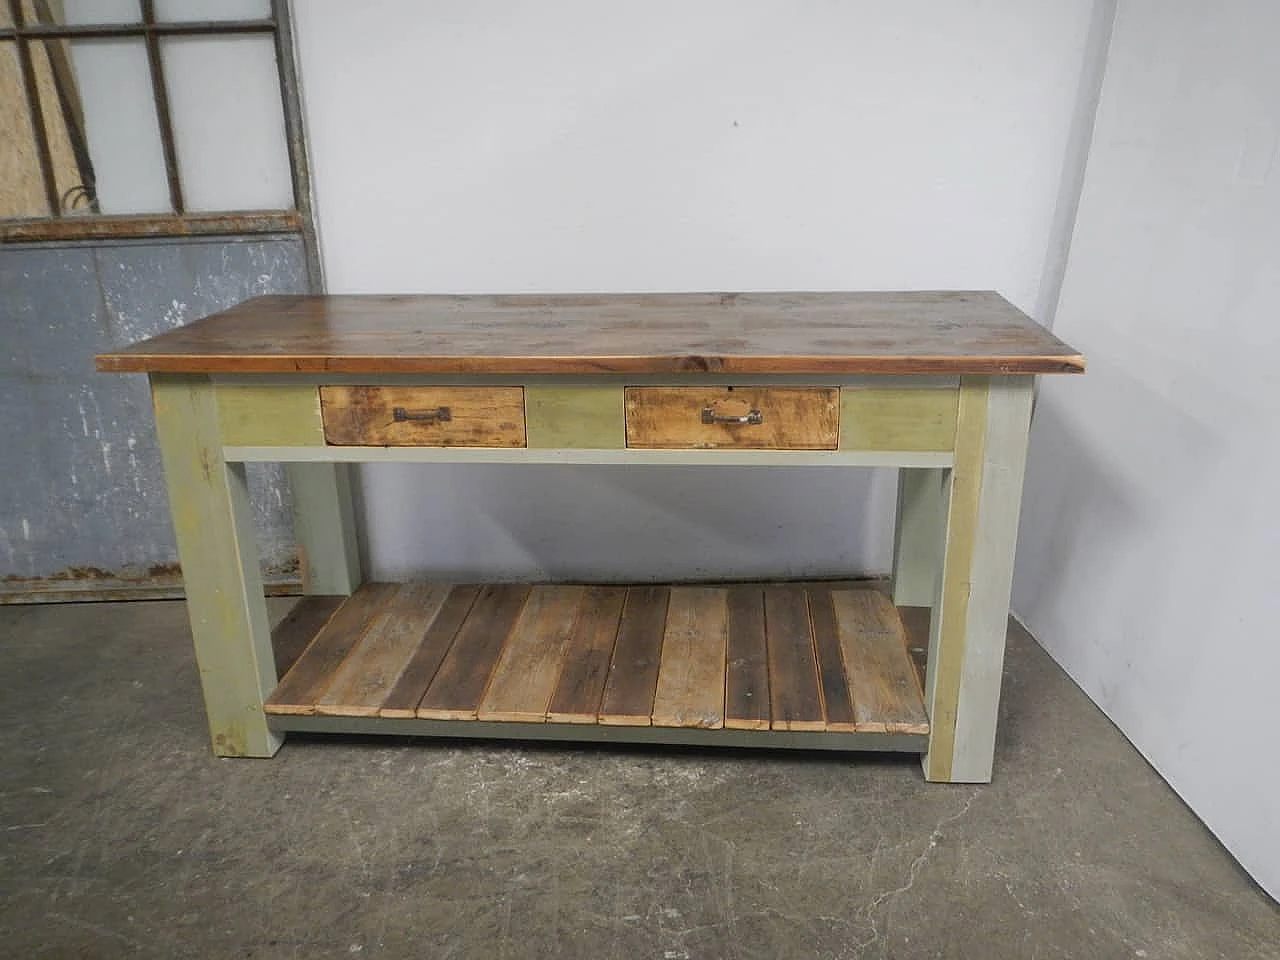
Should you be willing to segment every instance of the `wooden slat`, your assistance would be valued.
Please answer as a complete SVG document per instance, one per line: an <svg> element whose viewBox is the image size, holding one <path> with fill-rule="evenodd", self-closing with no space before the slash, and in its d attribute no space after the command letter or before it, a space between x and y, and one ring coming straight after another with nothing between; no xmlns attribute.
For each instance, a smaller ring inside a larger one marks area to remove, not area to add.
<svg viewBox="0 0 1280 960"><path fill-rule="evenodd" d="M282 678L294 664L304 650L347 598L343 596L305 596L292 608L286 616L272 631L272 645L276 662L277 679Z"/></svg>
<svg viewBox="0 0 1280 960"><path fill-rule="evenodd" d="M609 674L601 704L599 722L608 725L650 725L657 681L670 588L658 586L636 586L628 590Z"/></svg>
<svg viewBox="0 0 1280 960"><path fill-rule="evenodd" d="M376 716L423 640L428 629L445 603L451 587L437 583L411 583L400 586L335 673L334 678L316 706L316 713L324 715L349 716Z"/></svg>
<svg viewBox="0 0 1280 960"><path fill-rule="evenodd" d="M771 728L777 730L824 730L825 724L806 597L803 588L798 586L767 587L764 595L770 682Z"/></svg>
<svg viewBox="0 0 1280 960"><path fill-rule="evenodd" d="M563 666L547 715L549 721L573 723L596 723L620 623L626 592L626 588L595 586L586 588L579 615L563 655Z"/></svg>
<svg viewBox="0 0 1280 960"><path fill-rule="evenodd" d="M810 614L827 730L849 732L856 730L856 718L843 658L832 601L832 590L826 587L816 586L808 589Z"/></svg>
<svg viewBox="0 0 1280 960"><path fill-rule="evenodd" d="M531 590L518 620L510 632L476 713L477 720L543 722L559 677L564 646L570 637L583 595L583 588L575 586L535 586Z"/></svg>
<svg viewBox="0 0 1280 960"><path fill-rule="evenodd" d="M917 674L907 651L905 633L897 611L883 594L870 590L837 590L831 594L841 647L853 697L855 718L859 732L928 733L929 727Z"/></svg>
<svg viewBox="0 0 1280 960"><path fill-rule="evenodd" d="M715 588L676 587L671 590L658 678L653 706L652 723L656 726L720 729L724 726L726 655L728 640L727 590Z"/></svg>
<svg viewBox="0 0 1280 960"><path fill-rule="evenodd" d="M423 296L264 296L117 352L100 355L96 363L102 371L277 373L599 374L603 373L916 374L1025 374L1082 371L1084 358L1000 296L991 292L949 291L941 292L740 293Z"/></svg>
<svg viewBox="0 0 1280 960"><path fill-rule="evenodd" d="M360 588L329 620L268 698L265 707L267 713L309 715L315 712L316 704L326 691L336 671L356 644L379 610L396 589L394 584L370 584Z"/></svg>
<svg viewBox="0 0 1280 960"><path fill-rule="evenodd" d="M728 640L724 726L733 729L768 729L770 724L770 706L763 590L750 587L733 587L728 590Z"/></svg>
<svg viewBox="0 0 1280 960"><path fill-rule="evenodd" d="M493 667L529 593L529 586L521 584L501 584L482 586L479 596L418 707L417 716L440 719L474 719Z"/></svg>
<svg viewBox="0 0 1280 960"><path fill-rule="evenodd" d="M479 595L480 587L473 585L464 585L453 588L394 687L386 697L379 711L380 717L415 718L417 708L452 644L461 626Z"/></svg>

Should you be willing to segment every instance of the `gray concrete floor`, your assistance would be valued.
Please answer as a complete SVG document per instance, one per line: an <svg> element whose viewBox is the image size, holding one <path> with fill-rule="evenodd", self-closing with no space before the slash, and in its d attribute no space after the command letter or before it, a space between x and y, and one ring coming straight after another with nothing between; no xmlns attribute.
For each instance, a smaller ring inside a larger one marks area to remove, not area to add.
<svg viewBox="0 0 1280 960"><path fill-rule="evenodd" d="M520 746L395 740L292 738L274 761L215 761L209 752L182 604L153 602L0 608L0 956L18 958L200 957L751 958L1280 958L1280 912L1111 725L1020 628L1012 630L995 782L988 786L926 786L913 758Z"/></svg>

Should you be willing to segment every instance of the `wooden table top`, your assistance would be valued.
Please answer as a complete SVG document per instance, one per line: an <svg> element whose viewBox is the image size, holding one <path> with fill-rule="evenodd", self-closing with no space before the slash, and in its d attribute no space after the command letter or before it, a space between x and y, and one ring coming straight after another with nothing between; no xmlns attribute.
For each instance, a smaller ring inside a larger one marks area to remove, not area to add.
<svg viewBox="0 0 1280 960"><path fill-rule="evenodd" d="M265 296L98 358L97 369L110 372L226 373L629 374L712 372L752 374L1024 374L1083 372L1084 358L994 292L739 293L432 296Z"/></svg>

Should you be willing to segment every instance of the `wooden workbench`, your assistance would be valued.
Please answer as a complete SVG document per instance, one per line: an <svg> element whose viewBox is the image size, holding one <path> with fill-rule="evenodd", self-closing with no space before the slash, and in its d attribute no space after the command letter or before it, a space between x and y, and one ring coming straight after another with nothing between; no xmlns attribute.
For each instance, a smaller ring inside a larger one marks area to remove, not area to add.
<svg viewBox="0 0 1280 960"><path fill-rule="evenodd" d="M994 293L948 292L509 296L264 297L97 359L99 370L149 374L214 751L225 756L271 756L289 730L916 751L930 781L989 781L1034 374L1082 372L1084 359ZM892 602L878 591L840 584L678 585L363 583L346 474L350 462L450 462L884 466L900 468ZM271 460L289 465L307 597L279 629L303 652L278 680L246 495L244 463ZM908 655L899 606L928 606L931 626L923 683Z"/></svg>

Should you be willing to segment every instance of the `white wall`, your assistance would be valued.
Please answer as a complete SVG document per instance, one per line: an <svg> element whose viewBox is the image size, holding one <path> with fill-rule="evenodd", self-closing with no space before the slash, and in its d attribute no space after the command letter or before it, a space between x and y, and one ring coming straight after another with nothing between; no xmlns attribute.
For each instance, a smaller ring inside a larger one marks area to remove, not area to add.
<svg viewBox="0 0 1280 960"><path fill-rule="evenodd" d="M991 288L1025 309L1036 309L1076 102L1091 5L1083 0L918 0L646 2L443 2L308 0L294 10L325 270L330 292ZM373 574L635 577L798 575L888 569L892 477L850 479L844 472L796 471L451 468L381 467L362 476Z"/></svg>
<svg viewBox="0 0 1280 960"><path fill-rule="evenodd" d="M1055 331L1088 355L1090 368L1084 379L1045 378L1033 436L1013 603L1033 632L1273 896L1280 896L1280 786L1276 729L1280 609L1280 522L1275 497L1280 466L1280 379L1274 362L1280 342L1280 164L1275 148L1280 125L1280 6L1272 0L1122 0Z"/></svg>

